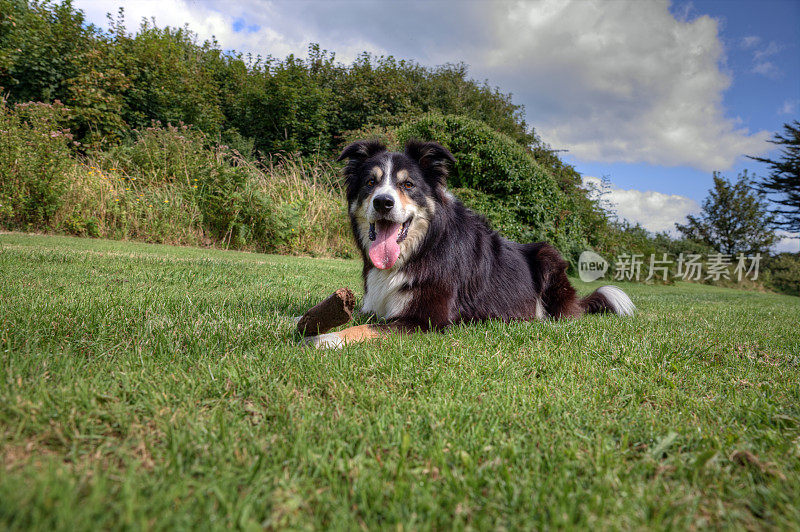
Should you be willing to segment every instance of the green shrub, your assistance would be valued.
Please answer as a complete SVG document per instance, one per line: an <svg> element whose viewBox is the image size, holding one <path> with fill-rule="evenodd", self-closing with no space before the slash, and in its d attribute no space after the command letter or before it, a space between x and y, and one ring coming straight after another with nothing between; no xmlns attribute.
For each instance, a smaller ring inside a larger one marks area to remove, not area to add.
<svg viewBox="0 0 800 532"><path fill-rule="evenodd" d="M133 136L130 141L102 152L93 152L93 157L106 171L114 169L143 186L158 186L171 183L193 186L199 181L209 181L214 173L218 173L227 165L223 165L224 153L212 153L216 146L201 132L185 124L164 126L155 121L152 126L140 131L133 131Z"/></svg>
<svg viewBox="0 0 800 532"><path fill-rule="evenodd" d="M450 190L464 205L485 217L491 227L508 238L521 242L527 242L535 239L528 226L523 224L518 220L515 212L503 202L497 200L492 196L474 189L466 188L458 188Z"/></svg>
<svg viewBox="0 0 800 532"><path fill-rule="evenodd" d="M67 218L61 225L62 229L69 234L80 236L98 237L101 236L100 225L99 219L95 216L90 215L86 217L78 215Z"/></svg>
<svg viewBox="0 0 800 532"><path fill-rule="evenodd" d="M307 57L257 58L223 50L215 40L203 41L189 28L160 28L146 20L130 32L122 12L109 23L108 32L86 22L84 14L69 1L38 1L0 0L0 93L8 93L11 102L62 100L73 112L68 126L82 143L97 147L121 141L130 128L143 129L153 121L190 123L212 136L234 129L255 142L255 149L268 153L334 156L344 133L373 125L394 126L426 112L458 113L481 120L525 146L536 140L523 118L523 109L496 88L470 79L465 63L428 67L410 61L362 53L349 66L336 61L335 54L310 44Z"/></svg>
<svg viewBox="0 0 800 532"><path fill-rule="evenodd" d="M71 166L70 152L71 134L60 127L67 110L58 102L53 104L31 103L9 106L4 100L0 100L0 224L7 227L38 228L44 227L60 206L65 185L66 170Z"/></svg>
<svg viewBox="0 0 800 532"><path fill-rule="evenodd" d="M780 292L792 295L800 296L800 254L783 253L770 257L765 260L763 266L763 275L764 283L767 287Z"/></svg>
<svg viewBox="0 0 800 532"><path fill-rule="evenodd" d="M185 125L163 127L158 123L136 134L135 140L96 155L100 168L108 174L119 173L138 190L163 188L172 190L178 194L180 202L197 211L199 215L198 223L213 241L222 241L226 246L238 248L253 247L268 251L277 251L287 240L286 227L290 232L294 217L291 209L275 204L253 178L253 168L237 153L208 139L204 133Z"/></svg>
<svg viewBox="0 0 800 532"><path fill-rule="evenodd" d="M577 206L560 190L552 176L534 160L529 152L509 137L492 129L482 122L461 116L429 114L417 120L400 127L396 134L401 144L412 138L439 142L452 152L456 160L448 185L460 191L460 197L470 206L488 217L498 231L507 236L524 242L546 240L559 247L570 259L586 245Z"/></svg>
<svg viewBox="0 0 800 532"><path fill-rule="evenodd" d="M188 126L156 125L139 132L132 141L93 155L93 161L89 166L90 174L102 178L96 192L79 192L74 196L86 204L84 198L106 194L105 206L81 209L84 218L99 209L104 210L103 223L107 232L122 237L167 242L177 237L177 243L200 243L215 242L227 247L272 252L343 256L353 256L342 194L331 166L317 161L307 163L298 157L253 160L228 147L213 141L200 131ZM81 228L72 215L64 215L64 229ZM103 184L111 184L111 191L103 192ZM185 214L180 218L174 209Z"/></svg>

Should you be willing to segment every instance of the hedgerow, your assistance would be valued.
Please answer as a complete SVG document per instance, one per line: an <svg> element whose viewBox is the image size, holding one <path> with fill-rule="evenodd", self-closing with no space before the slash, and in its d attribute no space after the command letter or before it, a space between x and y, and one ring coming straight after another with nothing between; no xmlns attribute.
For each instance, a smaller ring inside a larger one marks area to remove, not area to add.
<svg viewBox="0 0 800 532"><path fill-rule="evenodd" d="M466 64L427 67L408 61L362 53L349 66L335 60L335 54L312 44L305 59L291 55L281 60L270 55L254 57L222 50L216 41L203 42L188 28L160 28L145 20L134 33L127 29L123 11L111 21L108 32L86 23L84 15L69 2L0 0L0 93L7 93L11 103L60 99L72 111L67 125L82 144L95 147L121 142L132 130L148 128L151 122L191 124L214 138L232 130L254 141L254 148L265 153L286 153L333 157L339 149L343 133L371 125L396 126L411 117L430 111L459 112L484 121L526 146L536 139L523 119L523 109L496 88L470 80Z"/></svg>
<svg viewBox="0 0 800 532"><path fill-rule="evenodd" d="M67 111L62 104L29 103L10 106L0 98L0 225L25 228L47 224L61 204L66 184L66 172L70 164L72 136L62 126Z"/></svg>
<svg viewBox="0 0 800 532"><path fill-rule="evenodd" d="M202 132L186 125L176 126L156 124L135 133L129 141L109 149L78 156L71 148L71 136L59 126L69 109L59 104L19 104L11 106L0 100L0 228L61 232L75 235L178 244L203 245L271 252L349 257L354 255L336 169L325 161L296 157L246 158L235 149L212 140Z"/></svg>

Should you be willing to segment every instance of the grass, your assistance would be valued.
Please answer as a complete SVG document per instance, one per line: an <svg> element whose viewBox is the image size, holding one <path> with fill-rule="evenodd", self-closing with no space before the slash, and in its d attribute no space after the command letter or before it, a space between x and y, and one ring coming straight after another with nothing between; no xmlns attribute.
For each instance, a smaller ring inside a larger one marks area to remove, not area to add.
<svg viewBox="0 0 800 532"><path fill-rule="evenodd" d="M355 261L309 259L96 240L4 234L0 243L0 526L20 529L177 528L391 528L416 529L473 528L797 528L800 524L800 309L797 298L686 284L671 286L623 285L641 310L632 320L598 316L565 323L489 323L455 328L443 334L415 335L328 352L297 346L290 319L342 285L360 290L359 266Z"/></svg>
<svg viewBox="0 0 800 532"><path fill-rule="evenodd" d="M180 141L175 138L180 129L147 131L133 147L120 147L116 153L99 153L96 159L70 160L64 176L66 190L60 197L62 204L44 227L56 233L159 243L262 251L266 249L287 254L338 257L356 257L340 185L336 180L337 172L328 164L319 160L277 156L255 162L245 159L237 153L225 153L228 158L198 146L187 139ZM261 220L268 235L257 232L243 236L238 229L246 218L243 213L255 210L279 214ZM208 173L227 171L233 173L242 181L235 189L223 189L206 175L205 180L187 177L202 174L203 169ZM127 150L148 161L163 163L165 167L152 168L126 160L120 156ZM192 157L170 157L171 150L200 151ZM160 141L166 144L173 143L178 146L154 147Z"/></svg>

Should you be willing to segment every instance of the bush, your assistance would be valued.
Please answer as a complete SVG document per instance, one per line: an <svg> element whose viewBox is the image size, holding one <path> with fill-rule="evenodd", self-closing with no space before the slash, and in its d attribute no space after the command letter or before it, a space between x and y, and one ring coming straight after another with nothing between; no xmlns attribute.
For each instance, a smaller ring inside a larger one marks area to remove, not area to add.
<svg viewBox="0 0 800 532"><path fill-rule="evenodd" d="M769 288L787 294L800 296L800 254L782 253L773 257L769 257L764 261L763 270L763 276L764 284Z"/></svg>
<svg viewBox="0 0 800 532"><path fill-rule="evenodd" d="M560 190L552 176L536 162L528 151L509 137L492 129L482 122L461 116L429 114L398 129L397 137L401 144L412 138L439 142L452 152L456 160L448 185L459 191L459 197L469 206L487 216L493 226L507 237L524 242L547 240L557 246L571 259L587 245L576 205Z"/></svg>
<svg viewBox="0 0 800 532"><path fill-rule="evenodd" d="M87 163L79 167L67 192L68 204L60 213L57 228L76 234L92 234L99 221L100 234L117 238L133 238L156 242L184 244L217 244L226 247L269 252L343 256L353 256L342 194L331 166L317 161L307 162L300 158L275 158L252 160L225 145L221 145L189 126L156 125L139 132L132 141L103 152L94 152Z"/></svg>
<svg viewBox="0 0 800 532"><path fill-rule="evenodd" d="M427 112L458 113L478 119L507 134L524 147L536 140L523 118L524 110L496 88L470 79L466 64L449 64L430 68L410 61L362 53L349 66L336 61L335 54L310 44L306 58L253 57L223 50L215 40L203 42L190 28L160 28L145 20L134 32L127 30L123 11L110 22L108 32L86 22L84 15L69 1L34 1L0 0L0 93L8 93L11 102L62 100L72 111L69 127L82 143L96 147L120 142L131 128L143 129L152 121L189 123L213 136L233 129L255 141L255 148L266 153L282 152L334 156L345 132L375 125L391 127Z"/></svg>
<svg viewBox="0 0 800 532"><path fill-rule="evenodd" d="M71 134L60 127L67 111L60 103L49 104L31 103L9 106L4 100L0 100L0 225L27 228L43 228L61 205L67 169L71 166L70 154Z"/></svg>
<svg viewBox="0 0 800 532"><path fill-rule="evenodd" d="M97 154L99 167L108 174L119 173L137 190L169 189L177 192L181 203L197 212L199 225L211 239L238 248L252 246L273 251L284 238L278 228L286 224L279 219L280 213L263 193L252 185L248 171L240 165L240 157L225 146L210 142L204 134L188 126L155 125L137 133L134 141Z"/></svg>
<svg viewBox="0 0 800 532"><path fill-rule="evenodd" d="M319 163L308 165L301 159L278 158L253 161L227 146L214 142L201 132L184 125L176 126L156 124L136 134L135 141L95 154L96 171L126 184L125 192L135 191L138 195L132 202L141 204L141 199L158 191L170 192L162 203L180 203L183 209L191 212L202 239L219 242L228 247L274 252L303 252L317 254L349 255L351 251L344 231L336 227L347 228L341 192L333 184L333 169ZM308 217L315 220L321 219L334 238L320 236L320 227L308 227ZM309 231L318 236L320 244L316 244L301 234ZM318 245L326 245L329 249L320 249ZM123 206L131 203L123 199Z"/></svg>
<svg viewBox="0 0 800 532"><path fill-rule="evenodd" d="M355 255L337 173L329 163L295 157L277 157L255 160L213 140L189 126L156 125L138 133L128 142L105 151L92 151L81 157L70 150L71 136L58 126L67 110L59 104L20 104L9 107L4 101L0 103L0 227L11 229L54 231L77 235L184 245L213 245L254 251L348 257ZM253 144L238 142L246 149Z"/></svg>
<svg viewBox="0 0 800 532"><path fill-rule="evenodd" d="M495 200L492 196L476 190L467 188L458 188L450 190L465 206L484 216L491 227L508 238L522 242L532 239L527 227L519 222L513 210L504 203Z"/></svg>

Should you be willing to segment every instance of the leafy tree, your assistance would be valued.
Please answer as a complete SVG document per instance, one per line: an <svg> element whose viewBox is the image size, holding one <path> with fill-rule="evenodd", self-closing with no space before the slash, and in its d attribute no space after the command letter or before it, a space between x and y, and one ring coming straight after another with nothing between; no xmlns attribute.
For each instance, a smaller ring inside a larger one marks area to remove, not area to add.
<svg viewBox="0 0 800 532"><path fill-rule="evenodd" d="M0 0L0 93L6 94L10 103L62 101L72 113L68 126L79 141L96 148L104 144L113 145L154 122L190 124L215 138L240 135L253 140L256 149L265 153L292 152L330 156L337 154L347 132L373 127L392 128L427 113L458 114L483 122L512 138L518 145L550 155L524 119L524 108L513 103L510 94L469 78L466 64L448 64L431 68L410 61L363 53L350 65L335 61L335 55L312 43L307 58L254 57L224 52L216 41L201 42L191 28L160 28L146 19L134 34L126 31L124 10L111 20L108 32L86 23L84 15L68 0ZM557 171L559 180L575 181L576 172L553 156L551 164L564 166Z"/></svg>
<svg viewBox="0 0 800 532"><path fill-rule="evenodd" d="M800 231L800 122L794 119L794 123L784 123L784 135L777 133L770 142L782 147L779 158L773 159L754 157L749 158L769 165L771 174L753 185L761 193L766 195L769 200L781 207L774 211L776 215L775 225L780 228L795 232Z"/></svg>
<svg viewBox="0 0 800 532"><path fill-rule="evenodd" d="M751 190L749 177L746 171L734 183L725 179L716 171L713 176L714 184L703 204L702 213L698 216L689 215L687 225L676 224L677 230L690 240L707 245L725 254L764 252L776 241L776 235L771 227L773 219L767 210L767 205Z"/></svg>
<svg viewBox="0 0 800 532"><path fill-rule="evenodd" d="M48 103L57 101L65 103L69 112L67 124L74 135L86 144L98 145L102 142L116 142L127 132L128 126L122 116L125 104L121 95L131 86L129 80L114 62L111 45L94 26L85 24L83 13L74 9L69 1L58 4L37 1L31 2L0 0L0 91L7 92L9 101L16 103L38 101Z"/></svg>
<svg viewBox="0 0 800 532"><path fill-rule="evenodd" d="M3 92L10 91L10 102L67 100L68 87L66 81L77 77L85 69L82 58L91 48L95 30L93 26L84 26L84 13L75 10L69 1L54 5L40 1L26 2L18 0L0 0L0 86Z"/></svg>
<svg viewBox="0 0 800 532"><path fill-rule="evenodd" d="M285 61L269 60L234 80L229 81L226 90L226 111L229 126L236 129L243 135L254 139L255 149L267 153L281 152L311 154L330 154L334 147L333 138L335 134L331 129L331 118L337 110L334 96L331 90L318 83L312 71L303 60L290 55Z"/></svg>
<svg viewBox="0 0 800 532"><path fill-rule="evenodd" d="M221 130L224 118L220 105L220 80L225 78L225 61L217 44L211 41L199 44L197 35L187 28L159 28L149 21L143 21L136 35L126 33L122 11L119 18L112 26L112 47L116 62L131 82L131 87L120 93L126 102L122 116L132 127L141 129L150 125L154 121L176 124L181 122L191 124L206 133L215 134Z"/></svg>

